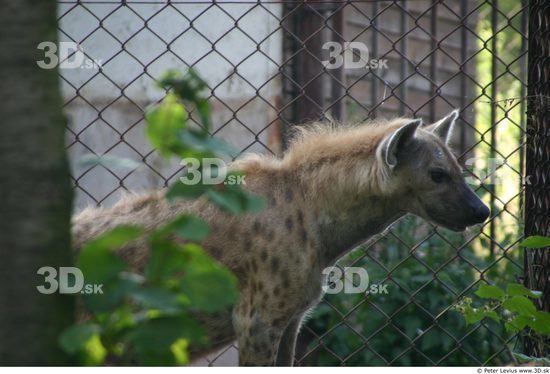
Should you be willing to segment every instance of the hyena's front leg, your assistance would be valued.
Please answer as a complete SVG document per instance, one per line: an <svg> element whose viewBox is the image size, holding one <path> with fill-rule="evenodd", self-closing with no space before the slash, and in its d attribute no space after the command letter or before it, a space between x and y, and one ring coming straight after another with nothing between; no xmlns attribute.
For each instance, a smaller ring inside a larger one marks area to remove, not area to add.
<svg viewBox="0 0 550 374"><path fill-rule="evenodd" d="M303 314L299 314L299 315L293 318L285 329L280 341L276 361L276 366L293 366L294 360L295 350L297 337L303 316Z"/></svg>
<svg viewBox="0 0 550 374"><path fill-rule="evenodd" d="M279 315L273 314L266 310L260 310L253 307L239 306L235 311L233 317L233 322L239 348L239 366L274 366L276 362L278 347L286 325L288 324L288 319Z"/></svg>

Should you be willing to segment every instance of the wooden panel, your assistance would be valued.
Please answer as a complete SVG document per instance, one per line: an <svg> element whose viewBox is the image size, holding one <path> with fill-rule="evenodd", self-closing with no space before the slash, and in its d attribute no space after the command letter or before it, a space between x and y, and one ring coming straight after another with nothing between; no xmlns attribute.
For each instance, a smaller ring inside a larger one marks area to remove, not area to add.
<svg viewBox="0 0 550 374"><path fill-rule="evenodd" d="M476 17L468 17L465 24L461 23L462 1L435 4L430 0L408 2L365 2L349 4L344 8L344 38L348 41L357 41L365 44L369 50L371 59L387 59L388 69L377 69L369 72L364 69L344 69L349 98L346 101L346 114L349 120L357 120L375 116L391 117L415 114L428 120L435 120L456 107L466 106L475 100L475 59L464 62L474 54L477 48L475 35L469 29L475 30ZM474 114L470 106L463 118L471 122ZM473 8L476 2L466 1L466 12ZM472 134L465 134L466 144L472 144ZM400 103L402 99L406 104Z"/></svg>

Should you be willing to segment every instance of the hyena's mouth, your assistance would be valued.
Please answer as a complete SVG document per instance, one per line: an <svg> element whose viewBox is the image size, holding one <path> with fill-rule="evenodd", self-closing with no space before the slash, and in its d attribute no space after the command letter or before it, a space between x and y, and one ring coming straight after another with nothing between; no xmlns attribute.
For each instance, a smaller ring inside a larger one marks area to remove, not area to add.
<svg viewBox="0 0 550 374"><path fill-rule="evenodd" d="M462 232L466 230L467 228L475 226L481 224L478 222L461 222L459 223L455 222L443 221L439 220L441 221L434 221L434 223L440 226L442 226L450 230L457 232Z"/></svg>
<svg viewBox="0 0 550 374"><path fill-rule="evenodd" d="M441 219L433 219L433 218L429 220L436 225L441 226L447 229L451 230L455 232L462 232L466 230L468 228L473 226L478 225L483 222L474 222L476 221L471 222L465 221L467 222L451 222L447 220Z"/></svg>
<svg viewBox="0 0 550 374"><path fill-rule="evenodd" d="M453 231L458 232L462 232L466 230L467 226L459 226L445 225L441 225L444 227Z"/></svg>
<svg viewBox="0 0 550 374"><path fill-rule="evenodd" d="M441 219L435 218L434 217L429 215L430 214L423 214L419 216L421 217L434 225L445 228L455 232L464 232L467 227L468 226L449 222Z"/></svg>
<svg viewBox="0 0 550 374"><path fill-rule="evenodd" d="M454 223L446 221L440 219L428 218L429 221L435 225L438 226L448 229L455 232L462 232L466 230L466 228L470 225L460 224Z"/></svg>
<svg viewBox="0 0 550 374"><path fill-rule="evenodd" d="M433 224L450 230L456 232L461 232L465 231L468 226L470 225L463 223L452 222L444 218L438 217L437 216L436 212L429 211L431 210L427 208L421 216L425 219Z"/></svg>

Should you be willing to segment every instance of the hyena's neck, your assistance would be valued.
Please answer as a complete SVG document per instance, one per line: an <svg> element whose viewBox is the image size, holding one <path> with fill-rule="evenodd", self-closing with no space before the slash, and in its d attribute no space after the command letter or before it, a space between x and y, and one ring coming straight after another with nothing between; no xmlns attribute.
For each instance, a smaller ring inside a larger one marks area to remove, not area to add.
<svg viewBox="0 0 550 374"><path fill-rule="evenodd" d="M323 167L306 170L302 169L298 174L299 184L305 198L306 209L312 216L314 234L317 238L320 245L320 258L325 266L331 265L338 259L374 235L381 232L397 219L405 214L403 198L397 198L390 193L382 181L382 175L376 168L374 161L370 170L363 166L361 175L337 163L323 165Z"/></svg>
<svg viewBox="0 0 550 374"><path fill-rule="evenodd" d="M396 220L407 213L397 205L394 199L390 199L386 197L372 196L349 206L342 206L337 210L330 210L322 211L317 218L317 234L320 240L322 253L321 256L324 260L326 266L332 265L337 260L348 252L364 242L374 235L380 233Z"/></svg>

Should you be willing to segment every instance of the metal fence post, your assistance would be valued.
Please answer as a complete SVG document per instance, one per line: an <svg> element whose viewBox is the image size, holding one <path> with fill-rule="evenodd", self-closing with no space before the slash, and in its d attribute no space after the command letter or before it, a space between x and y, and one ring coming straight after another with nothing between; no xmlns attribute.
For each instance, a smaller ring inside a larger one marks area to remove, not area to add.
<svg viewBox="0 0 550 374"><path fill-rule="evenodd" d="M324 66L323 61L328 54L324 52L323 45L325 41L332 41L342 43L343 12L339 10L342 6L341 0L324 0L313 3L305 3L291 8L294 25L294 31L299 39L291 53L295 56L295 71L294 78L300 89L295 91L294 112L292 118L293 123L302 123L322 119L327 111L337 119L341 119L343 112L343 99L337 99L343 97L343 85L337 81L343 81L343 72L342 67L335 69L329 70ZM325 93L329 85L334 101L328 102Z"/></svg>
<svg viewBox="0 0 550 374"><path fill-rule="evenodd" d="M529 29L527 130L526 165L525 230L525 236L539 235L550 236L550 190L548 186L550 182L550 57L550 3L544 0L531 0L529 7ZM543 292L543 297L537 301L539 309L545 311L550 311L550 248L525 250L525 280L526 286ZM550 346L549 341L539 337L527 337L524 342L524 350L531 356L542 357L550 354Z"/></svg>

